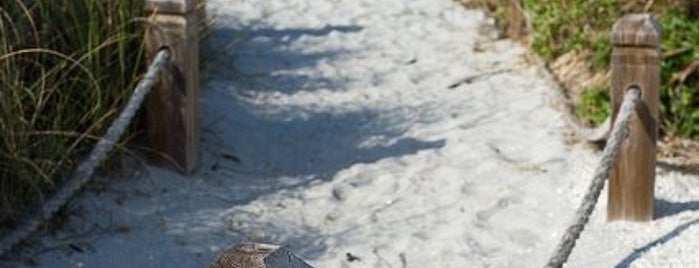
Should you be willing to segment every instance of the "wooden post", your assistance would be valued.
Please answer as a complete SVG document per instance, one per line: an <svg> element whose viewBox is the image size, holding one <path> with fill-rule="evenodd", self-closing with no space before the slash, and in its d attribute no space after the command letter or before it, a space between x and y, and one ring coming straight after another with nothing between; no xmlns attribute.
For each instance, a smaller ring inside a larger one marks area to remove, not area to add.
<svg viewBox="0 0 699 268"><path fill-rule="evenodd" d="M252 243L243 243L221 253L215 262L208 268L314 268L292 253L287 248L271 245Z"/></svg>
<svg viewBox="0 0 699 268"><path fill-rule="evenodd" d="M168 48L171 52L171 60L165 72L161 72L159 83L146 100L147 127L150 146L153 151L151 158L155 163L175 168L182 173L189 174L195 169L199 159L199 138L200 134L199 103L200 90L199 85L199 57L198 16L196 8L199 1L195 0L146 0L146 11L149 16L150 23L146 33L147 52L151 60L159 48Z"/></svg>
<svg viewBox="0 0 699 268"><path fill-rule="evenodd" d="M649 221L653 219L654 211L654 192L656 157L656 144L658 133L658 111L660 80L660 53L659 49L660 35L660 27L648 14L634 14L624 16L613 25L612 38L613 49L612 56L611 96L612 102L612 119L616 119L625 91L633 85L641 89L641 101L638 108L631 118L629 137L622 143L616 165L609 181L608 204L607 219L613 220Z"/></svg>

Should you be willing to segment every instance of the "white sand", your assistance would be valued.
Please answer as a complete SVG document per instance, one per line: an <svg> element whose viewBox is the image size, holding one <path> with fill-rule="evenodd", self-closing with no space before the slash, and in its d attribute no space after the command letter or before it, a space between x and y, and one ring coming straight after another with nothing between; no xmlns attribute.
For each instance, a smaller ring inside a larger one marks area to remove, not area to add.
<svg viewBox="0 0 699 268"><path fill-rule="evenodd" d="M284 0L212 0L207 10L221 21L214 35L223 53L217 54L203 90L204 159L198 172L190 179L153 167L147 176L111 181L102 194L87 193L75 207L83 217L74 217L59 236L81 234L69 239L45 239L46 244L58 247L35 257L41 267L206 267L221 249L246 240L286 245L317 267L540 267L547 260L585 191L599 156L585 145L565 146L562 121L545 99L553 84L545 73L523 61L524 48L506 40L498 41L482 12L465 10L450 0ZM699 245L699 177L659 170L657 188L659 219L646 224L604 222L605 194L566 267L699 267L695 251ZM479 77L450 89L449 85L488 71L497 74ZM347 252L361 259L348 262ZM84 253L66 246L70 242ZM79 234L93 226L93 232ZM113 200L124 199L123 206Z"/></svg>

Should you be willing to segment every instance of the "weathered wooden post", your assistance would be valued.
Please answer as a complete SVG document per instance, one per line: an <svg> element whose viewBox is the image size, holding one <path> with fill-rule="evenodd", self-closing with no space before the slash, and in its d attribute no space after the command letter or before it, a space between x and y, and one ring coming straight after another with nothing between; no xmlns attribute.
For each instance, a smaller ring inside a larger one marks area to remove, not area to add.
<svg viewBox="0 0 699 268"><path fill-rule="evenodd" d="M292 253L287 248L271 245L252 243L243 243L221 253L218 258L209 268L314 268Z"/></svg>
<svg viewBox="0 0 699 268"><path fill-rule="evenodd" d="M624 16L613 25L612 38L613 49L612 56L611 96L612 102L612 117L615 121L624 93L630 87L638 87L641 92L641 103L631 119L629 136L623 143L613 172L610 179L609 183L607 220L621 220L644 221L652 220L654 213L654 193L656 158L656 142L658 134L658 111L660 80L660 27L650 15L644 14L634 14Z"/></svg>
<svg viewBox="0 0 699 268"><path fill-rule="evenodd" d="M194 0L146 0L146 10L150 22L146 34L147 53L151 59L160 48L168 48L171 52L171 60L165 72L161 72L160 82L146 100L147 128L150 146L154 151L150 158L156 163L172 167L186 174L191 173L195 168L199 160L199 138L200 134L199 103L200 90L199 85L199 53L198 20L197 7L200 1Z"/></svg>

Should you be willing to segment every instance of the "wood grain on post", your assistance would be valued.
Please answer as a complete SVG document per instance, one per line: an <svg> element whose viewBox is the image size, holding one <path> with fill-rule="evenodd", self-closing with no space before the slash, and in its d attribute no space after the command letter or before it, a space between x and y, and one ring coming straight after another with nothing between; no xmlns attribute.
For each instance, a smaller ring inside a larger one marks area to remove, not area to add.
<svg viewBox="0 0 699 268"><path fill-rule="evenodd" d="M153 151L151 158L155 163L175 168L182 173L189 174L194 170L199 160L199 138L200 134L199 103L200 90L199 85L199 43L197 6L200 1L192 0L146 0L146 9L150 22L146 32L146 41L148 57L152 59L158 49L165 47L171 50L171 59L165 72L161 72L159 83L146 100L147 127L150 147Z"/></svg>
<svg viewBox="0 0 699 268"><path fill-rule="evenodd" d="M630 87L635 86L641 90L641 101L638 108L631 118L629 136L623 143L609 182L607 218L611 220L649 221L653 219L654 211L654 194L656 155L656 144L658 133L658 111L660 80L660 27L650 15L644 14L632 14L623 17L615 23L612 33L612 68L611 85L612 117L615 121L624 93Z"/></svg>
<svg viewBox="0 0 699 268"><path fill-rule="evenodd" d="M208 268L314 268L308 264L285 248L277 246L264 244L252 243L243 243L221 253L213 264Z"/></svg>

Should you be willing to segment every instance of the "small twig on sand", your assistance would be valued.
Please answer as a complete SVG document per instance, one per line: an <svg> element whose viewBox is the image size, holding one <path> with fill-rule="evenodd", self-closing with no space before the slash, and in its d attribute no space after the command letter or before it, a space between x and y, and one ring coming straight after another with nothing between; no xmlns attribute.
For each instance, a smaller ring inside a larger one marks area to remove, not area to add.
<svg viewBox="0 0 699 268"><path fill-rule="evenodd" d="M489 77L495 75L512 71L512 69L500 69L502 70L497 70L485 72L467 77L451 84L448 87L449 90L454 89L464 84L470 84L476 81L485 77Z"/></svg>
<svg viewBox="0 0 699 268"><path fill-rule="evenodd" d="M377 246L372 249L372 252L380 261L386 265L391 268L393 268L393 266L384 258L379 254Z"/></svg>
<svg viewBox="0 0 699 268"><path fill-rule="evenodd" d="M402 268L406 268L407 266L407 260L404 252L400 252L402 253L399 253L399 258L401 262L401 266Z"/></svg>

